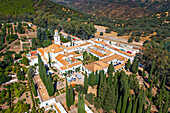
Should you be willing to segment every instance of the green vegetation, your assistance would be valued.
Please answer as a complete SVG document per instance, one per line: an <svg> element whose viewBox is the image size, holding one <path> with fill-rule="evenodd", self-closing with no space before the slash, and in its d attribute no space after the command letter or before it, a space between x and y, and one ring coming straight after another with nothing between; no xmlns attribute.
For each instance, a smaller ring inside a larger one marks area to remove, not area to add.
<svg viewBox="0 0 170 113"><path fill-rule="evenodd" d="M33 0L26 0L28 1L22 0L11 0L13 1L9 0L0 0L1 4L0 5L0 14L3 15L18 15L27 13L30 14L34 14L35 10L34 12L34 6L33 8L34 3Z"/></svg>
<svg viewBox="0 0 170 113"><path fill-rule="evenodd" d="M93 104L93 95L94 94L90 93L85 95L85 99L91 104Z"/></svg>
<svg viewBox="0 0 170 113"><path fill-rule="evenodd" d="M87 51L84 51L83 54L83 61L82 61L84 65L95 61L99 60L99 58L95 56L93 56L90 52L88 55Z"/></svg>
<svg viewBox="0 0 170 113"><path fill-rule="evenodd" d="M47 75L46 68L45 68L42 60L40 56L41 55L38 55L38 59L39 69L39 73L40 77L42 80L44 84L45 85L48 92L49 96L53 96L54 92L54 87L52 82L51 77L50 75Z"/></svg>
<svg viewBox="0 0 170 113"><path fill-rule="evenodd" d="M72 87L70 83L70 89L68 89L67 78L66 81L66 104L69 109L72 104L73 106L75 96L74 98L74 92Z"/></svg>
<svg viewBox="0 0 170 113"><path fill-rule="evenodd" d="M76 112L81 113L85 113L85 106L83 93L80 93L79 91L78 98L78 111Z"/></svg>

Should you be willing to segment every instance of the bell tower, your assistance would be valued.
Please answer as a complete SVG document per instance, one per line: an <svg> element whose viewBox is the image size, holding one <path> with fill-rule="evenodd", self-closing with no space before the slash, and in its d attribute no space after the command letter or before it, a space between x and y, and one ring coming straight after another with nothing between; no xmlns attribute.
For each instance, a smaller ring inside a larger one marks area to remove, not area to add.
<svg viewBox="0 0 170 113"><path fill-rule="evenodd" d="M55 30L54 40L54 44L56 44L60 45L60 37L58 33L58 30Z"/></svg>

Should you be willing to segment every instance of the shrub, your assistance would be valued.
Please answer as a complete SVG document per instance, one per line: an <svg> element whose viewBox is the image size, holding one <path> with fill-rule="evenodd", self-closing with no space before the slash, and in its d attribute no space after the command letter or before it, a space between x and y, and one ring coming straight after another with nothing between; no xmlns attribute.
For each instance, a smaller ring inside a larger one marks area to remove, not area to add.
<svg viewBox="0 0 170 113"><path fill-rule="evenodd" d="M99 103L95 102L94 101L94 105L96 109L100 109L101 107L101 105Z"/></svg>
<svg viewBox="0 0 170 113"><path fill-rule="evenodd" d="M106 29L105 33L110 33L110 29Z"/></svg>
<svg viewBox="0 0 170 113"><path fill-rule="evenodd" d="M132 42L133 40L132 36L131 38L128 39L128 43Z"/></svg>
<svg viewBox="0 0 170 113"><path fill-rule="evenodd" d="M135 38L135 42L139 42L140 41L140 37L136 37L138 38Z"/></svg>
<svg viewBox="0 0 170 113"><path fill-rule="evenodd" d="M103 32L100 32L100 36L103 36Z"/></svg>
<svg viewBox="0 0 170 113"><path fill-rule="evenodd" d="M85 99L91 104L93 104L93 95L94 94L90 93L85 95Z"/></svg>

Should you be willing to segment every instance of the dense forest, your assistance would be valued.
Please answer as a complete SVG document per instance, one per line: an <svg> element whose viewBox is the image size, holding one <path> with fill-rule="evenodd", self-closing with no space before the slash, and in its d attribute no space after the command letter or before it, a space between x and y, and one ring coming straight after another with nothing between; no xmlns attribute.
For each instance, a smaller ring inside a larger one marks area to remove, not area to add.
<svg viewBox="0 0 170 113"><path fill-rule="evenodd" d="M108 18L112 20L115 19L129 19L141 17L146 16L153 13L162 11L166 11L170 10L169 4L170 2L167 0L49 0L61 5L75 9L84 13L98 16L103 16Z"/></svg>
<svg viewBox="0 0 170 113"><path fill-rule="evenodd" d="M168 113L169 105L169 93L167 90L165 83L166 79L165 74L164 77L160 77L160 70L156 71L153 70L155 66L153 61L149 75L148 79L145 72L145 68L144 67L142 71L139 67L139 61L136 55L134 60L131 64L129 59L126 65L126 71L121 70L114 73L114 67L112 63L111 62L108 68L107 73L104 73L104 70L93 72L89 75L88 79L84 79L84 87L80 91L85 93L86 95L86 100L90 102L98 109L102 108L105 112L111 112L116 111L116 113L150 113L151 111L151 107L152 105L156 106L157 109L159 113ZM97 97L90 96L90 94L86 94L88 89L88 85L92 87L96 87L97 84ZM125 74L128 72L132 72L131 73L130 75ZM139 79L140 76L142 80L142 81L137 79ZM145 85L148 84L150 85Z"/></svg>

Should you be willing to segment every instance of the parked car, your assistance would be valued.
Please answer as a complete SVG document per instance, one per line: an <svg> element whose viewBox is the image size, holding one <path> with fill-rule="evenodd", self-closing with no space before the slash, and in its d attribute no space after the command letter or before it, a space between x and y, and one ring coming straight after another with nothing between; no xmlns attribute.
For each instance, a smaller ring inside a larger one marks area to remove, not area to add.
<svg viewBox="0 0 170 113"><path fill-rule="evenodd" d="M74 75L79 79L81 79L81 76L78 74Z"/></svg>

